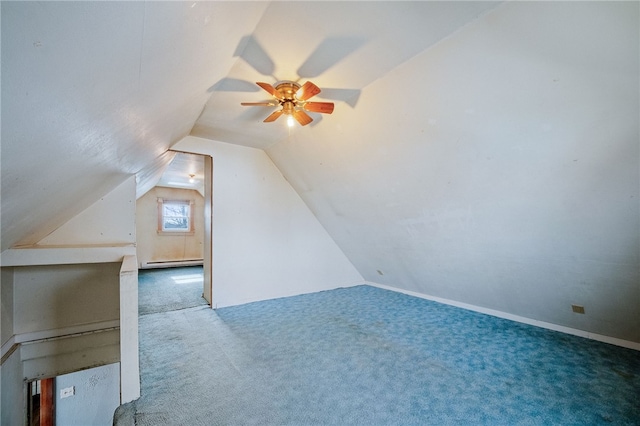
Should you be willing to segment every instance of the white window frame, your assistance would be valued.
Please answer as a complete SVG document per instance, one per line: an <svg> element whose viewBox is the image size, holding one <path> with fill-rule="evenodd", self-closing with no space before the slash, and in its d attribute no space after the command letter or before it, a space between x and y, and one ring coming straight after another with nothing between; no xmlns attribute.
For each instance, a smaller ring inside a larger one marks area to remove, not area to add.
<svg viewBox="0 0 640 426"><path fill-rule="evenodd" d="M158 198L158 226L157 230L158 234L167 235L194 235L194 200L178 200ZM186 205L189 207L188 216L186 217L188 224L188 229L179 229L165 228L165 221L164 210L165 205Z"/></svg>

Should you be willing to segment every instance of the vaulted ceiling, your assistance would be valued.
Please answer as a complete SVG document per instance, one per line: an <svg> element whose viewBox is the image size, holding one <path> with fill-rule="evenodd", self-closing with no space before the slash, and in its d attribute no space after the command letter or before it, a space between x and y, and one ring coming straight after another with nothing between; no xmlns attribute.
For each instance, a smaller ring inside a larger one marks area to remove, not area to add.
<svg viewBox="0 0 640 426"><path fill-rule="evenodd" d="M15 244L32 244L95 200L96 194L104 193L131 172L158 178L151 163L177 141L190 134L264 149L287 138L289 132L283 126L262 124L269 110L241 107L239 102L265 99L254 81L311 80L325 89L325 95L343 103L337 108L355 110L362 89L414 55L430 47L497 5L497 3L415 2L350 2L2 2L2 181L3 249ZM380 100L382 106L392 100Z"/></svg>
<svg viewBox="0 0 640 426"><path fill-rule="evenodd" d="M2 249L21 244L33 244L130 175L137 174L142 187L157 181L171 157L166 150L187 135L264 149L365 279L560 323L567 322L554 303L566 304L577 294L587 294L609 330L623 325L628 339L640 319L634 297L640 297L640 242L638 148L639 3L633 2L20 2L2 1ZM269 98L254 82L312 81L325 90L317 97L337 103L333 115L312 114L314 123L288 130L281 121L261 123L272 109L240 106L240 102L258 102Z"/></svg>

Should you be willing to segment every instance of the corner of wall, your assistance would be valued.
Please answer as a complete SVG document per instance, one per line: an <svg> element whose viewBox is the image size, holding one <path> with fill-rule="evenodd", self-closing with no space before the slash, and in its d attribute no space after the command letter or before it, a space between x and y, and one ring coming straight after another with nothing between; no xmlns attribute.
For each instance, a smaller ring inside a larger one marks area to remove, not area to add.
<svg viewBox="0 0 640 426"><path fill-rule="evenodd" d="M504 312L442 298L402 289L372 282L366 282L365 284L384 289L413 296L456 307L517 322L581 337L606 343L635 350L640 351L640 342L636 342L603 335L573 328L550 323Z"/></svg>

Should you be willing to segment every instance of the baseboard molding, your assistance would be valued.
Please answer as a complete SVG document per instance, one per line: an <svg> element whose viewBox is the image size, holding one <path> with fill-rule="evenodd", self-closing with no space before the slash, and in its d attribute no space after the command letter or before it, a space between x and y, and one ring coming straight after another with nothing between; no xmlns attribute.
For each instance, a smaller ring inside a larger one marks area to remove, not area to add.
<svg viewBox="0 0 640 426"><path fill-rule="evenodd" d="M4 360L8 355L10 351L14 351L16 347L22 344L51 339L71 337L89 333L99 332L120 327L120 320L110 320L99 322L72 326L56 329L23 333L11 336L1 347L1 358Z"/></svg>
<svg viewBox="0 0 640 426"><path fill-rule="evenodd" d="M140 262L140 269L150 269L167 268L185 266L196 266L203 265L203 259L192 259L188 260L178 260L160 261L156 261Z"/></svg>
<svg viewBox="0 0 640 426"><path fill-rule="evenodd" d="M218 309L258 302L277 299L297 296L307 294L311 294L324 291L330 291L342 288L347 288L364 285L368 285L369 283L365 281L359 280L349 283L342 283L335 287L316 289L311 289L302 292L294 291L288 293L273 295L266 297L251 298L239 300L231 300L231 301L223 299L222 301L214 298L211 305L212 310Z"/></svg>
<svg viewBox="0 0 640 426"><path fill-rule="evenodd" d="M501 318L517 322L552 330L614 345L635 350L640 351L640 343L598 334L555 324L524 317L504 312L477 306L456 301L428 295L372 282L366 282L367 285L433 301Z"/></svg>

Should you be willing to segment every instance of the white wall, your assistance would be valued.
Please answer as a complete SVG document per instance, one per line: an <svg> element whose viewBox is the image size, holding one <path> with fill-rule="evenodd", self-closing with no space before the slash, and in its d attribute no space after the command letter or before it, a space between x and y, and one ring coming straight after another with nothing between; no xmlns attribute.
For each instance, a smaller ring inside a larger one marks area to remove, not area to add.
<svg viewBox="0 0 640 426"><path fill-rule="evenodd" d="M394 287L640 343L640 274L639 73L638 2L507 2L363 89L355 110L341 104L316 127L295 132L292 137L266 151L366 280ZM572 313L571 304L584 305L586 315ZM391 107L380 99L402 100Z"/></svg>
<svg viewBox="0 0 640 426"><path fill-rule="evenodd" d="M19 351L14 351L2 364L0 377L2 393L0 391L0 424L5 425L23 425L26 412L26 407L24 399L25 388L24 387L22 366Z"/></svg>
<svg viewBox="0 0 640 426"><path fill-rule="evenodd" d="M161 187L154 187L136 201L136 216L137 254L138 262L142 265L150 261L176 261L198 259L203 259L204 223L204 198L198 191L185 189ZM158 198L169 200L189 200L194 202L193 208L194 220L194 234L187 235L180 233L158 233Z"/></svg>
<svg viewBox="0 0 640 426"><path fill-rule="evenodd" d="M109 425L113 423L113 416L115 409L120 405L119 368L117 363L55 377L55 420L57 425L71 426L102 425ZM65 398L61 398L60 391L69 387L74 387L74 394Z"/></svg>
<svg viewBox="0 0 640 426"><path fill-rule="evenodd" d="M136 241L134 216L136 209L135 176L131 176L86 209L75 216L37 243L37 246L105 245L132 244Z"/></svg>
<svg viewBox="0 0 640 426"><path fill-rule="evenodd" d="M262 150L192 137L187 137L171 148L176 150L211 155L214 163L213 206L213 307L220 307L273 298L318 291L361 283L362 278L317 220Z"/></svg>
<svg viewBox="0 0 640 426"><path fill-rule="evenodd" d="M120 343L118 327L120 323L120 263L67 265L43 265L14 267L14 292L13 339L2 348L8 351L11 344L17 345L22 363L22 376L28 379L51 377L98 365L120 361Z"/></svg>
<svg viewBox="0 0 640 426"><path fill-rule="evenodd" d="M62 329L79 325L119 320L119 280L120 264L116 263L100 264L52 265L14 267L14 300L15 304L14 321L14 334L32 333L47 330Z"/></svg>
<svg viewBox="0 0 640 426"><path fill-rule="evenodd" d="M120 351L120 402L124 404L138 398L140 394L139 338L138 333L139 316L138 311L138 272L136 256L125 256L120 271L119 293L120 299L119 347Z"/></svg>
<svg viewBox="0 0 640 426"><path fill-rule="evenodd" d="M13 317L14 313L13 302L13 268L0 268L0 305L1 309L0 314L0 345L5 344L13 335Z"/></svg>
<svg viewBox="0 0 640 426"><path fill-rule="evenodd" d="M13 353L2 365L2 381L10 384L2 389L12 393L12 399L3 395L2 404L3 425L5 419L20 419L24 416L23 379L35 379L55 376L100 365L111 364L121 360L121 348L126 357L129 385L121 394L134 398L139 395L137 345L137 276L135 255L130 256L133 270L127 272L127 287L135 287L136 292L127 292L126 308L129 316L134 312L135 322L129 321L122 334L127 337L128 347L123 348L119 327L121 323L121 293L120 280L123 258L135 252L135 176L129 176L93 204L31 247L6 250L2 254L2 355ZM12 420L9 424L22 424Z"/></svg>

